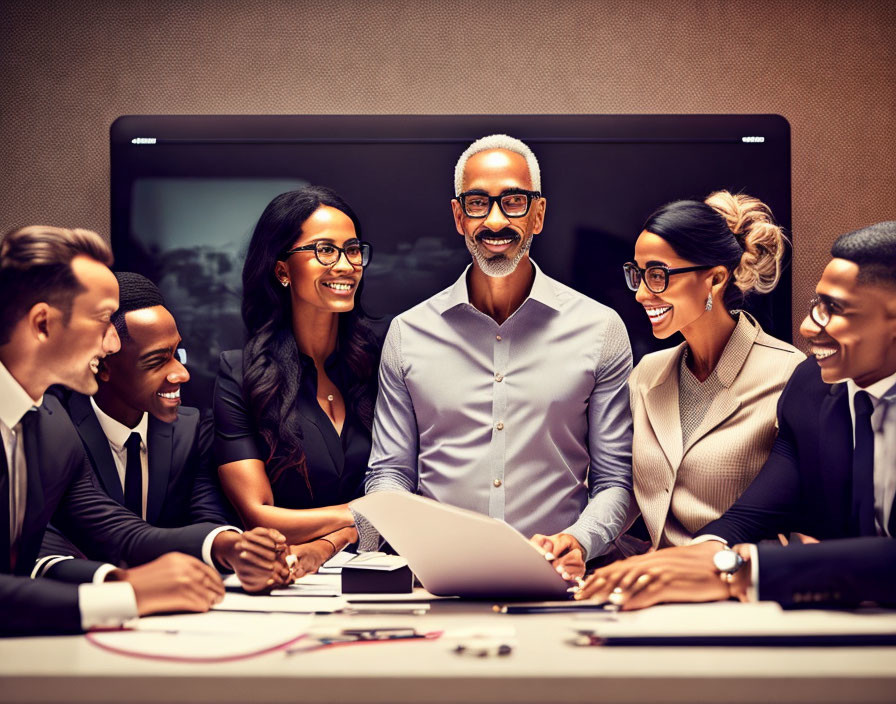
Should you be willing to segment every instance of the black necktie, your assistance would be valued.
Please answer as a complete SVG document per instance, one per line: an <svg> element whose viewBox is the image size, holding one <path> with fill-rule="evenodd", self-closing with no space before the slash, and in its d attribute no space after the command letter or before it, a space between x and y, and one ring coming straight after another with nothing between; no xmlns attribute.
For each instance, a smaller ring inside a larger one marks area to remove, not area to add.
<svg viewBox="0 0 896 704"><path fill-rule="evenodd" d="M127 454L124 489L125 507L142 519L142 484L142 467L140 451L141 439L139 433L132 433L126 442Z"/></svg>
<svg viewBox="0 0 896 704"><path fill-rule="evenodd" d="M874 509L874 434L871 423L871 418L874 408L868 392L859 390L854 397L855 423L855 444L852 469L852 518L855 529L860 536L876 536Z"/></svg>
<svg viewBox="0 0 896 704"><path fill-rule="evenodd" d="M0 438L0 573L7 573L11 572L10 518L10 485L7 458L2 438Z"/></svg>

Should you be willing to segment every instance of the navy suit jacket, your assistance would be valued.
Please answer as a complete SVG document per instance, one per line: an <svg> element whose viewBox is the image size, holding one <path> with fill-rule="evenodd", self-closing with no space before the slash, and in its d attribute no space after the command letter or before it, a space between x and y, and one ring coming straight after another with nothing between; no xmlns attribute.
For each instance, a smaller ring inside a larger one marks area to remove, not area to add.
<svg viewBox="0 0 896 704"><path fill-rule="evenodd" d="M723 516L705 526L699 533L718 536L732 543L754 543L792 532L804 533L823 541L817 545L759 545L759 597L775 601L786 605L823 602L848 604L866 600L896 604L896 540L884 537L861 537L851 521L853 432L846 383L830 385L823 382L817 362L811 357L797 367L778 401L778 436L766 463L751 485ZM889 534L896 535L896 509L890 516Z"/></svg>
<svg viewBox="0 0 896 704"><path fill-rule="evenodd" d="M227 504L208 466L213 431L211 423L201 423L198 409L181 406L176 420L169 424L149 416L147 433L148 475L146 522L157 527L180 527L204 521L220 525L232 523L226 508ZM107 494L119 504L124 505L124 495L109 443L92 407L89 396L70 392L60 396L79 435L100 485ZM99 564L79 560L56 563L45 575L72 581L89 581ZM42 557L50 555L71 555L83 558L82 553L51 525L45 536L40 553Z"/></svg>
<svg viewBox="0 0 896 704"><path fill-rule="evenodd" d="M58 399L48 393L37 413L33 428L23 434L27 473L26 507L15 570L11 574L9 545L0 545L0 634L29 633L73 633L81 630L77 585L47 578L31 579L29 575L39 552L46 527L50 521L79 544L88 557L112 563L143 564L171 551L179 551L201 558L202 542L215 525L207 523L176 529L153 528L108 497L98 485L78 435Z"/></svg>

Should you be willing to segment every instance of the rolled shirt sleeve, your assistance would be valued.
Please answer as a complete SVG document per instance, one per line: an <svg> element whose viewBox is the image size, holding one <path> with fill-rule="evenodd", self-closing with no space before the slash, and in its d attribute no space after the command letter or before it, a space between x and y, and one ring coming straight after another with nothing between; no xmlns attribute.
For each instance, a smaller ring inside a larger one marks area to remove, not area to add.
<svg viewBox="0 0 896 704"><path fill-rule="evenodd" d="M589 400L588 415L588 446L590 461L588 473L589 501L578 520L565 531L575 537L585 550L587 560L605 553L617 537L630 526L639 513L632 492L631 446L632 440L632 421L628 383L628 378L632 369L632 354L626 330L618 314L612 313L609 321L595 372L595 385Z"/></svg>
<svg viewBox="0 0 896 704"><path fill-rule="evenodd" d="M379 389L372 431L372 448L369 466L365 479L365 493L386 490L416 492L418 482L418 431L413 402L404 378L401 354L401 328L399 319L395 319L391 324L384 343L379 372Z"/></svg>

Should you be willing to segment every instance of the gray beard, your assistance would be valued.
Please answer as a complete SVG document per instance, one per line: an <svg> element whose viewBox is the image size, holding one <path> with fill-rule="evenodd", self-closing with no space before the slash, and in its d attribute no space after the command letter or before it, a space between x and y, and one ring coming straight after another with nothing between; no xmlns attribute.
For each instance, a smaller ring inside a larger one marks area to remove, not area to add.
<svg viewBox="0 0 896 704"><path fill-rule="evenodd" d="M490 255L482 250L474 237L465 236L464 240L468 250L482 271L488 276L498 278L506 277L514 272L522 258L529 252L534 235L530 234L525 239L511 260L503 254Z"/></svg>

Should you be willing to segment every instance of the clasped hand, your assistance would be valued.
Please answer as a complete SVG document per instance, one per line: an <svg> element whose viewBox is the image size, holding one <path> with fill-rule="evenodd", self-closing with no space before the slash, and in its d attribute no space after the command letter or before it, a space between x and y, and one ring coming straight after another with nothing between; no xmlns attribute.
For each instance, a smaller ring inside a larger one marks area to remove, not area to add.
<svg viewBox="0 0 896 704"><path fill-rule="evenodd" d="M665 602L699 602L725 600L730 596L728 586L721 580L712 560L713 554L724 547L718 541L707 541L695 545L667 548L628 558L596 570L585 582L575 595L576 599L592 599L596 601L613 603L625 610L634 610Z"/></svg>

